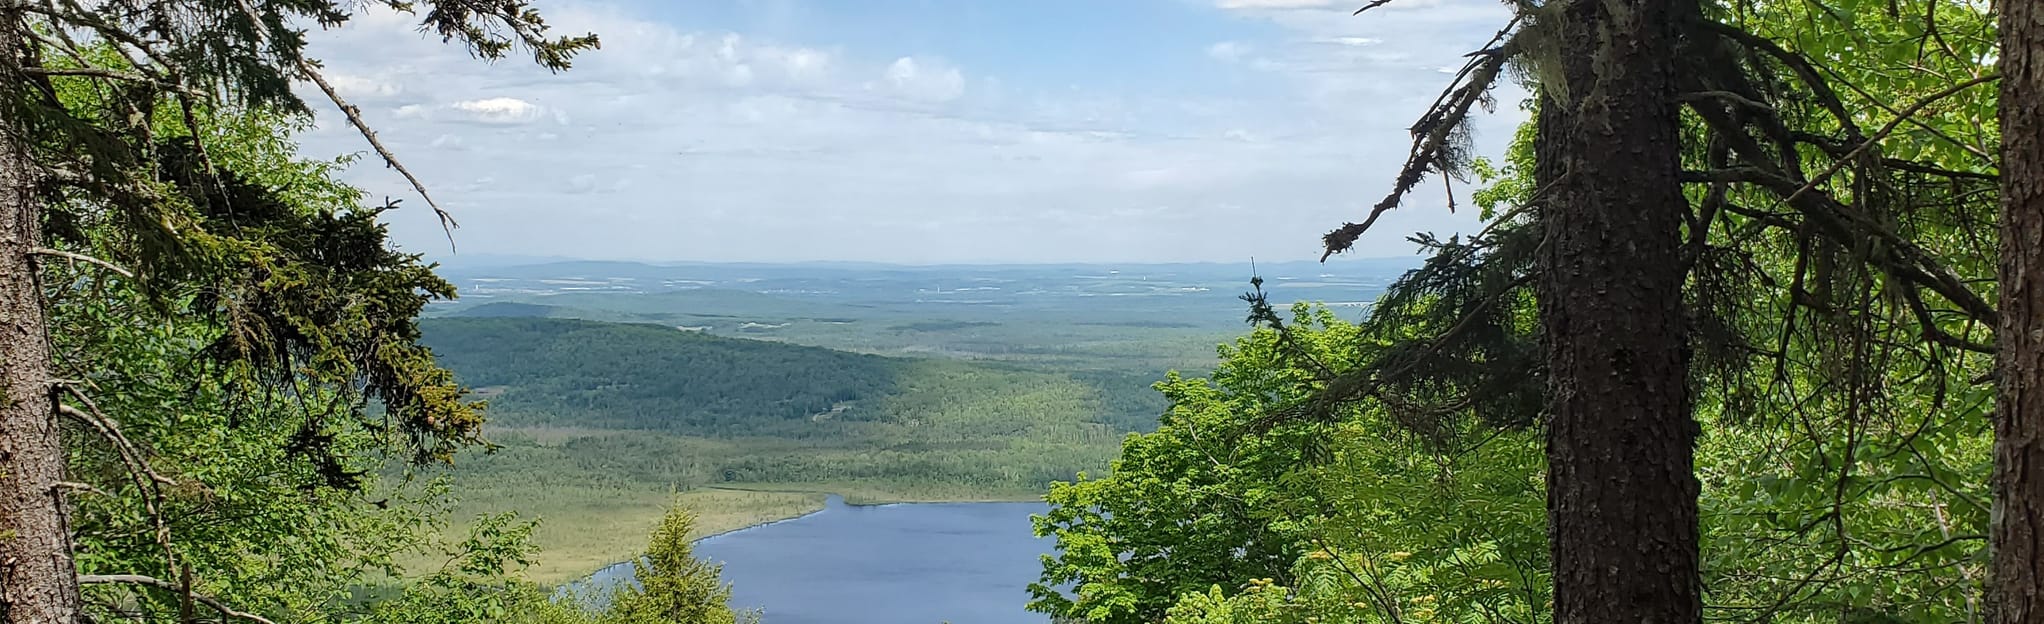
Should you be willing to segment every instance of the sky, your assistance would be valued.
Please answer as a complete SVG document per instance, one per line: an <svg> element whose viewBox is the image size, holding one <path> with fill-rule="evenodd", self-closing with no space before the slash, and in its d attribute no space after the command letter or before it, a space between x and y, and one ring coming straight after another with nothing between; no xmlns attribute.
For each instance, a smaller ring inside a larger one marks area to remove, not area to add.
<svg viewBox="0 0 2044 624"><path fill-rule="evenodd" d="M1497 0L1400 0L1356 17L1350 0L534 0L557 34L597 33L603 46L553 74L518 56L489 64L417 31L416 18L383 10L361 13L342 28L311 33L312 51L329 79L462 226L452 233L460 254L655 261L855 261L905 263L1280 261L1318 258L1320 234L1362 216L1386 192L1411 143L1406 129L1508 16ZM375 198L406 199L389 220L400 247L444 259L450 245L429 210L315 91L306 92L318 113L316 126L299 137L306 157L364 156L345 175ZM1435 182L1379 222L1352 254L1361 257L1409 256L1413 232L1453 233L1476 228L1470 209L1451 215ZM1497 156L1524 115L1516 106L1524 92L1507 86L1496 112L1475 121L1477 151Z"/></svg>

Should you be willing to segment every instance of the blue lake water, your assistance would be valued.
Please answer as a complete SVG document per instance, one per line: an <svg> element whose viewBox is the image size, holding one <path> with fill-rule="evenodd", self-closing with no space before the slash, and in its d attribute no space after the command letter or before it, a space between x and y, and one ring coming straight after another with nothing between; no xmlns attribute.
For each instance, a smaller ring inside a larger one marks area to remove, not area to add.
<svg viewBox="0 0 2044 624"><path fill-rule="evenodd" d="M723 564L723 580L733 585L732 607L762 611L762 624L1042 624L1050 618L1026 611L1027 587L1041 573L1040 556L1053 550L1054 541L1032 537L1029 516L1047 510L1042 503L976 503L851 506L831 495L822 512L707 538L696 544L696 555ZM588 581L604 588L630 577L629 564L603 569Z"/></svg>

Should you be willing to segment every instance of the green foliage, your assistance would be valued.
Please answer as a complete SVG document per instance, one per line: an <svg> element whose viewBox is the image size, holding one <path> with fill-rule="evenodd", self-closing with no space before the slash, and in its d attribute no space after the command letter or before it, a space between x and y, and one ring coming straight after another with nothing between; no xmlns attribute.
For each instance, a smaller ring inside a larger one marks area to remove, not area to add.
<svg viewBox="0 0 2044 624"><path fill-rule="evenodd" d="M1087 622L1207 622L1392 621L1388 614L1422 611L1452 619L1487 612L1536 618L1545 590L1544 513L1538 479L1541 469L1538 439L1525 433L1487 434L1482 424L1469 423L1452 438L1465 443L1452 452L1441 451L1442 436L1417 437L1396 424L1390 411L1346 408L1332 421L1271 418L1317 396L1321 365L1340 372L1357 364L1342 355L1364 338L1360 328L1319 309L1297 308L1285 334L1263 329L1226 348L1211 381L1171 376L1158 386L1172 404L1157 432L1130 436L1109 477L1052 486L1050 513L1037 519L1038 532L1059 539L1060 553L1048 556L1030 608Z"/></svg>
<svg viewBox="0 0 2044 624"><path fill-rule="evenodd" d="M319 467L333 484L345 486L360 475L342 467L342 449L332 447L333 429L393 427L418 461L445 459L456 449L479 440L482 415L417 341L416 318L429 301L451 297L453 289L416 256L391 249L377 208L358 207L360 192L333 181L335 163L297 159L289 134L303 123L269 113L223 114L199 111L207 154L196 153L195 138L168 119L158 121L163 138L155 146L161 196L150 206L166 212L146 217L165 231L137 230L133 215L116 203L96 203L79 196L51 215L54 245L131 266L133 280L93 268L50 279L53 316L69 315L64 306L111 306L134 324L173 317L206 328L186 374L203 375L234 387L220 397L234 410L253 413L277 396L290 395L299 403L301 429L289 444L296 454ZM82 350L58 365L83 374L92 372L94 351ZM90 110L89 91L76 90L82 100L67 103Z"/></svg>
<svg viewBox="0 0 2044 624"><path fill-rule="evenodd" d="M733 624L754 619L741 618L728 607L730 588L719 579L720 567L697 558L692 553L694 513L673 505L653 533L644 558L634 563L636 581L613 589L600 609L574 594L557 594L513 575L531 563L536 550L530 539L535 523L518 521L510 513L480 518L438 571L407 585L397 596L372 603L361 616L363 624L487 624L501 622L520 624Z"/></svg>
<svg viewBox="0 0 2044 624"><path fill-rule="evenodd" d="M862 420L877 417L858 401L891 395L903 362L878 357L770 342L729 339L657 326L539 318L451 318L426 321L427 339L439 360L473 386L502 390L490 398L497 423L661 430L698 435L757 435L804 428L816 421Z"/></svg>
<svg viewBox="0 0 2044 624"><path fill-rule="evenodd" d="M610 598L610 605L600 620L607 624L734 624L737 619L728 604L731 589L720 580L720 567L696 558L692 551L694 515L678 506L669 512L654 532L645 557L633 562L635 583L627 584L614 590Z"/></svg>
<svg viewBox="0 0 2044 624"><path fill-rule="evenodd" d="M1156 432L1129 436L1108 477L1053 485L1047 498L1052 511L1036 520L1037 534L1057 537L1060 553L1046 556L1043 580L1032 587L1031 609L1100 624L1151 621L1164 612L1179 593L1202 590L1216 583L1239 584L1244 578L1289 578L1289 568L1300 552L1294 524L1269 517L1273 502L1314 496L1309 490L1287 487L1280 478L1301 461L1304 445L1325 430L1310 424L1292 425L1260 435L1249 435L1267 406L1301 394L1300 371L1266 367L1276 347L1277 335L1266 330L1222 349L1223 362L1211 381L1170 375L1157 386L1171 404ZM1323 311L1301 321L1330 329L1306 334L1323 347L1341 339L1328 334L1354 330Z"/></svg>
<svg viewBox="0 0 2044 624"><path fill-rule="evenodd" d="M286 118L253 114L208 116L215 166L232 170L194 193L228 193L209 205L243 212L191 212L179 264L159 264L131 279L85 263L49 263L45 269L56 377L76 381L61 396L79 416L66 422L67 470L84 487L73 497L72 534L79 570L88 574L141 574L165 580L192 575L195 590L247 611L313 620L362 583L391 572L399 555L423 547L445 505L443 484L379 479L372 474L394 450L443 455L479 430L480 417L413 339L412 317L432 294L448 288L414 257L391 252L373 211L351 208L357 192L332 180L333 164L296 159ZM128 585L93 585L86 592L95 609L125 608L141 619L173 617L182 606L174 593ZM108 256L134 242L108 212L78 209L70 244ZM374 398L388 404L383 413L421 418L421 427L387 428L363 403ZM192 174L195 164L167 154L165 171Z"/></svg>
<svg viewBox="0 0 2044 624"><path fill-rule="evenodd" d="M581 624L590 621L587 613L577 604L553 601L543 587L508 576L530 562L533 550L529 540L534 524L517 521L508 514L480 518L439 570L403 588L397 596L370 604L361 621L385 624L481 624L499 622L526 624Z"/></svg>
<svg viewBox="0 0 2044 624"><path fill-rule="evenodd" d="M9 243L12 253L84 262L39 262L41 292L12 292L8 297L46 302L48 322L24 330L51 336L50 371L33 358L15 358L17 379L48 375L65 424L62 437L72 534L36 536L39 543L71 545L80 572L119 582L86 584L84 613L68 613L75 598L57 596L51 611L64 621L195 621L195 600L228 615L229 607L286 621L337 621L343 597L375 575L395 574L395 557L426 545L443 502L439 488L379 479L372 473L394 454L419 462L443 460L480 439L482 414L418 341L416 319L429 301L453 297L453 288L417 257L391 246L378 208L360 206L361 194L333 176L340 163L304 161L289 136L311 121L291 84L306 79L321 86L353 121L358 111L335 96L305 52L304 25L340 26L360 4L316 0L116 0L12 5L0 13L0 55L8 59L0 96L10 153L28 157L15 174L35 188L9 206L35 206ZM421 14L420 25L484 58L500 58L521 43L548 69L565 69L574 53L597 46L595 36L552 38L543 19L522 0L391 0L369 4ZM516 561L525 532L497 519L479 523L456 569L432 577L447 592L406 592L440 616L376 618L382 621L498 621L522 610L434 598L514 586L502 576ZM71 588L43 578L10 578L8 590L48 596ZM529 586L507 595L541 596Z"/></svg>

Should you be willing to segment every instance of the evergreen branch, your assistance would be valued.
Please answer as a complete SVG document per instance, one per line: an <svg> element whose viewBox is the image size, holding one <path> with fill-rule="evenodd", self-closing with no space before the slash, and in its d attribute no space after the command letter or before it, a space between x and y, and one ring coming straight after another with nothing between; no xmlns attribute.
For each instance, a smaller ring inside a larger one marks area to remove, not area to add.
<svg viewBox="0 0 2044 624"><path fill-rule="evenodd" d="M67 8L59 9L53 0L46 0L42 3L15 2L13 7L23 11L40 14L53 20L83 27L106 39L112 49L140 71L150 66L140 62L122 44L133 48L149 58L156 66L169 70L177 67L146 42L120 26L110 23L80 5L74 0L62 0ZM63 29L59 26L52 30L62 36Z"/></svg>
<svg viewBox="0 0 2044 624"><path fill-rule="evenodd" d="M325 79L312 62L299 56L295 61L297 66L329 99L346 117L389 167L401 174L427 203L441 223L452 250L455 246L451 230L460 227L450 213L445 210L431 197L424 184L396 158L393 152L382 143L377 134L362 117L358 107L350 103ZM235 0L240 9L254 23L254 30L259 40L267 42L270 38L263 28L264 21L258 11L246 0Z"/></svg>
<svg viewBox="0 0 2044 624"><path fill-rule="evenodd" d="M130 574L111 574L109 575L78 575L77 582L82 585L101 584L127 584L140 585L178 592L213 609L226 617L251 621L261 624L277 624L273 621L258 615L236 610L217 599L206 595L190 592L188 588L175 583L144 575Z"/></svg>
<svg viewBox="0 0 2044 624"><path fill-rule="evenodd" d="M1378 391L1387 381L1405 376L1418 366L1424 357L1404 358L1398 367L1387 370L1368 367L1346 373L1334 379L1310 399L1315 413L1331 413L1338 404L1376 395ZM1452 340L1464 332L1479 318L1506 296L1531 282L1536 274L1528 272L1510 281L1483 299L1447 330L1427 341L1417 356L1430 356L1436 354Z"/></svg>

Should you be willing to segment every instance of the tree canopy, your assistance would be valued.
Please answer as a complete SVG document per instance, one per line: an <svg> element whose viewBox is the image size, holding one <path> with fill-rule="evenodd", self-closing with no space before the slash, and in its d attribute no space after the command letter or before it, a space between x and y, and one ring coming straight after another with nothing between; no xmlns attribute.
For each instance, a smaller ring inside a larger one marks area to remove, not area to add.
<svg viewBox="0 0 2044 624"><path fill-rule="evenodd" d="M1943 2L1827 3L1705 3L1672 24L1675 53L1666 100L1679 196L1640 205L1675 224L1670 241L1648 240L1578 218L1560 205L1602 202L1564 193L1565 179L1608 164L1565 159L1585 109L1579 89L1598 89L1571 63L1605 53L1568 30L1611 17L1581 14L1641 3L1518 3L1495 39L1476 51L1413 129L1413 154L1389 194L1359 221L1328 233L1326 251L1341 252L1431 176L1474 179L1484 230L1457 237L1416 236L1430 260L1395 284L1358 326L1334 329L1272 309L1258 290L1247 296L1268 352L1237 351L1223 370L1258 369L1296 383L1288 392L1243 393L1218 370L1208 392L1244 397L1208 438L1132 440L1117 465L1129 472L1065 487L1041 529L1079 547L1046 563L1045 585L1063 593L1035 606L1067 618L1109 613L1123 621L1598 621L1599 616L1557 612L1563 549L1548 539L1555 494L1556 393L1582 391L1583 370L1564 374L1551 357L1561 345L1603 340L1625 358L1652 341L1673 339L1687 356L1679 378L1691 405L1641 411L1695 420L1695 574L1704 620L1978 622L1994 615L1986 600L1995 353L1998 151L1995 17L1985 5ZM1238 548L1285 528L1293 565L1278 572L1229 572L1198 578L1127 574L1171 583L1128 583L1122 572L1155 548L1144 525L1078 518L1126 498L1151 506L1252 495L1276 497L1236 528L1207 524ZM1589 270L1553 254L1569 235L1673 251L1653 266L1679 270L1679 327L1653 333L1553 322L1590 302L1553 287L1554 271ZM1508 79L1528 86L1531 117L1502 162L1472 157L1464 123ZM1216 454L1208 464L1158 465L1143 459L1207 448L1264 449L1258 458ZM1304 460L1232 484L1194 475L1242 470L1295 452ZM1265 447L1305 425L1330 428L1304 442ZM1628 534L1604 521L1575 542ZM1679 543L1680 522L1638 539ZM1210 403L1180 390L1170 414ZM1638 432L1608 435L1604 444L1641 444ZM1384 466L1432 467L1432 471L1385 476ZM1152 489L1192 478L1207 488ZM1644 180L1612 189L1645 194ZM1614 142L1588 146L1634 156ZM1433 495L1398 489L1431 482ZM1680 565L1656 573L1680 581Z"/></svg>

